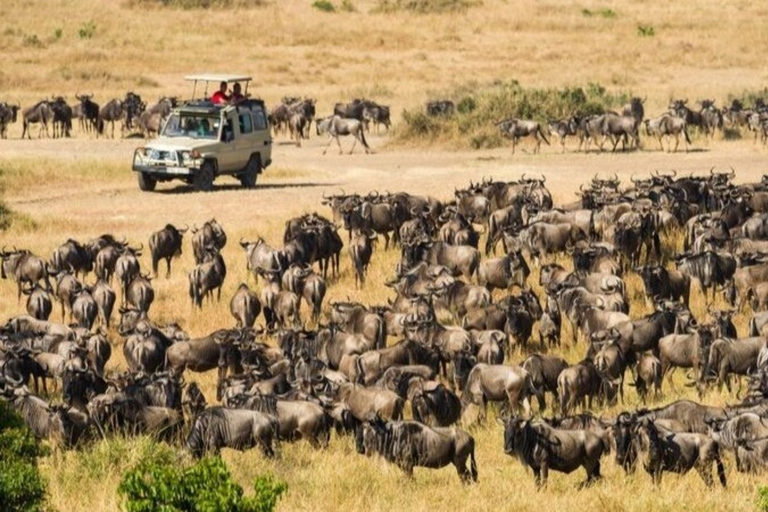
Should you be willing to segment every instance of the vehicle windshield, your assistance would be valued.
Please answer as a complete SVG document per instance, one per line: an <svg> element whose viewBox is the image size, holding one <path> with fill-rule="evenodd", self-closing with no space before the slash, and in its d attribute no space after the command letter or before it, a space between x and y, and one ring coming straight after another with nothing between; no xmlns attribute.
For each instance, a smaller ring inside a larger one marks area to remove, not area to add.
<svg viewBox="0 0 768 512"><path fill-rule="evenodd" d="M169 118L163 130L162 135L166 137L188 137L198 139L205 139L216 140L218 137L220 121L218 117L199 114L173 113Z"/></svg>

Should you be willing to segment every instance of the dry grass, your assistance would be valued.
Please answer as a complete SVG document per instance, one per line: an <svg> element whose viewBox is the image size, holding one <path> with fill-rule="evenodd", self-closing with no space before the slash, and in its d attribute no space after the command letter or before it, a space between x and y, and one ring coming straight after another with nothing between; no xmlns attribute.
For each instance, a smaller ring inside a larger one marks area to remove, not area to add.
<svg viewBox="0 0 768 512"><path fill-rule="evenodd" d="M721 105L728 95L761 89L766 81L763 50L767 37L760 22L768 8L759 2L718 5L703 0L674 4L667 2L600 2L487 0L461 14L417 15L400 12L383 15L371 13L378 1L353 1L356 12L319 13L306 0L287 0L252 9L198 11L130 8L127 2L9 0L3 3L5 20L14 21L0 29L5 58L0 75L0 99L28 105L53 93L93 92L100 102L132 89L150 100L160 96L189 94L182 75L200 71L253 73L255 91L273 105L284 95L317 96L321 115L336 102L363 95L393 105L393 115L463 86L518 80L525 86L553 88L598 83L617 93L630 91L647 96L649 115L665 107L670 97L716 98ZM195 337L231 323L227 302L240 281L248 279L238 239L259 236L278 244L286 218L313 210L328 213L320 203L322 193L404 189L448 200L453 188L492 174L497 179L516 179L523 172L545 172L558 203L572 200L575 187L596 172L617 174L626 181L631 173L673 168L683 172L736 167L741 181L757 179L764 170L764 151L748 142L715 142L688 156L654 152L626 155L559 155L558 149L547 148L537 157L520 152L511 161L508 149L475 153L388 149L385 138L372 138L377 155L320 158L321 141L311 140L301 150L277 144L274 161L253 192L222 185L214 194L196 194L183 187L154 194L139 194L128 164L134 141L96 141L79 134L71 141L0 141L0 164L6 200L19 216L9 231L0 234L0 244L22 246L46 256L68 237L84 240L109 231L146 246L147 235L167 223L194 225L216 216L231 239L223 254L229 266L222 299L195 312L186 294L186 273L193 267L188 241L170 279L154 279L157 298L151 314L160 322L179 321ZM284 510L479 510L539 510L544 499L552 510L591 509L618 510L750 510L760 479L736 474L733 461L728 461L729 489L706 490L696 475L666 477L660 492L643 472L627 477L606 457L603 482L586 491L574 490L584 474L552 475L549 489L537 494L530 473L502 452L501 426L492 423L474 429L481 482L476 486L461 488L453 470L417 470L412 482L381 461L357 456L349 439L333 439L329 450L317 453L303 443L283 446L277 461L267 461L256 451L223 454L233 472L246 489L256 474L271 470L289 483L289 493L279 507ZM51 484L51 505L63 511L117 510L116 486L122 472L153 446L144 440L100 442L81 451L53 454L43 465ZM383 303L390 292L379 284L390 274L398 257L396 251L376 252L367 289L357 291L344 253L340 279L332 281L328 298ZM0 310L4 319L21 311L12 283L1 282ZM633 317L647 312L637 278L629 277ZM213 397L213 375L189 375ZM561 349L570 361L581 359L584 343ZM677 389L664 398L693 397L677 375ZM700 294L694 294L692 308L698 317L706 312ZM713 390L706 401L723 404L734 399ZM638 37L637 26L653 26L654 37ZM111 370L125 366L117 346ZM638 406L633 390L628 390L627 409ZM584 15L584 8L595 14L610 8L616 16ZM745 330L747 315L737 316L737 328ZM11 137L19 138L21 125L11 126Z"/></svg>

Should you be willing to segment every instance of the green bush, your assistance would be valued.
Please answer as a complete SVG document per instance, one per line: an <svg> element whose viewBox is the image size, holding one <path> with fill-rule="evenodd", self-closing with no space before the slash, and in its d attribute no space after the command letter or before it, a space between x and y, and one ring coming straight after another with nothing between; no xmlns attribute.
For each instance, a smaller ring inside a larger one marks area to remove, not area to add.
<svg viewBox="0 0 768 512"><path fill-rule="evenodd" d="M757 505L759 510L763 512L768 512L768 486L758 485L758 498Z"/></svg>
<svg viewBox="0 0 768 512"><path fill-rule="evenodd" d="M46 497L46 484L39 472L37 465L37 459L46 453L20 418L8 408L7 404L0 402L0 510L7 511L27 511L31 512L43 510Z"/></svg>
<svg viewBox="0 0 768 512"><path fill-rule="evenodd" d="M128 7L134 8L165 7L175 9L193 10L198 9L248 8L261 7L267 5L267 0L127 0Z"/></svg>
<svg viewBox="0 0 768 512"><path fill-rule="evenodd" d="M324 12L335 12L335 7L330 1L326 0L316 0L312 5L314 8Z"/></svg>
<svg viewBox="0 0 768 512"><path fill-rule="evenodd" d="M127 512L182 511L203 512L224 510L234 512L269 512L273 510L281 496L287 489L286 484L268 476L259 477L254 484L255 495L251 497L244 497L242 487L235 483L224 462L219 457L203 458L190 467L180 469L177 464L169 461L162 463L143 461L123 476L118 488Z"/></svg>
<svg viewBox="0 0 768 512"><path fill-rule="evenodd" d="M478 149L498 147L506 142L495 127L496 123L511 117L537 120L541 122L575 115L580 117L602 113L609 109L617 109L629 100L630 94L610 94L602 85L591 83L584 87L548 88L544 89L523 87L518 81L498 82L488 85L469 83L443 94L430 94L436 98L458 98L455 115L447 118L427 116L424 108L403 111L403 122L393 136L402 143L428 143L451 141L457 147Z"/></svg>
<svg viewBox="0 0 768 512"><path fill-rule="evenodd" d="M96 26L93 20L89 20L89 21L85 23L79 28L78 33L80 39L91 39L94 35L96 31Z"/></svg>
<svg viewBox="0 0 768 512"><path fill-rule="evenodd" d="M471 7L482 5L482 2L478 0L379 0L378 4L374 11L381 12L407 11L422 14L456 12L460 12L465 11Z"/></svg>

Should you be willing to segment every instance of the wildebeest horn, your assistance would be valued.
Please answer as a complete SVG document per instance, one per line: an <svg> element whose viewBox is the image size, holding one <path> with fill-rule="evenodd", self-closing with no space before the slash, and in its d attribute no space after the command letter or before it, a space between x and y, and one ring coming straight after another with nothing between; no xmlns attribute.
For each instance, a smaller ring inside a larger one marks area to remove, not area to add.
<svg viewBox="0 0 768 512"><path fill-rule="evenodd" d="M733 167L730 167L731 171L730 175L729 173L728 176L730 179L734 178L736 173L735 174L735 169L734 171Z"/></svg>

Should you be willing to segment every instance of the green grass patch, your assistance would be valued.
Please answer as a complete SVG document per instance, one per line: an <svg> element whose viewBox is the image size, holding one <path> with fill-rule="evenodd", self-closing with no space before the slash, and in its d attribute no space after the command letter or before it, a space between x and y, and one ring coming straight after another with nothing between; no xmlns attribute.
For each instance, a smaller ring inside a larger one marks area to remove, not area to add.
<svg viewBox="0 0 768 512"><path fill-rule="evenodd" d="M502 120L512 117L537 120L541 122L575 115L582 116L602 113L606 110L615 108L627 102L631 94L612 94L599 84L589 84L584 87L546 88L525 88L518 81L498 82L488 85L470 83L434 97L451 98L456 105L456 115L448 117L428 117L424 108L403 111L403 122L394 133L395 140L402 143L419 144L450 143L462 149L475 149L499 147L505 142L495 125Z"/></svg>
<svg viewBox="0 0 768 512"><path fill-rule="evenodd" d="M381 12L386 13L398 11L407 11L420 14L449 13L462 12L472 7L482 6L482 2L478 0L380 0L372 12Z"/></svg>

